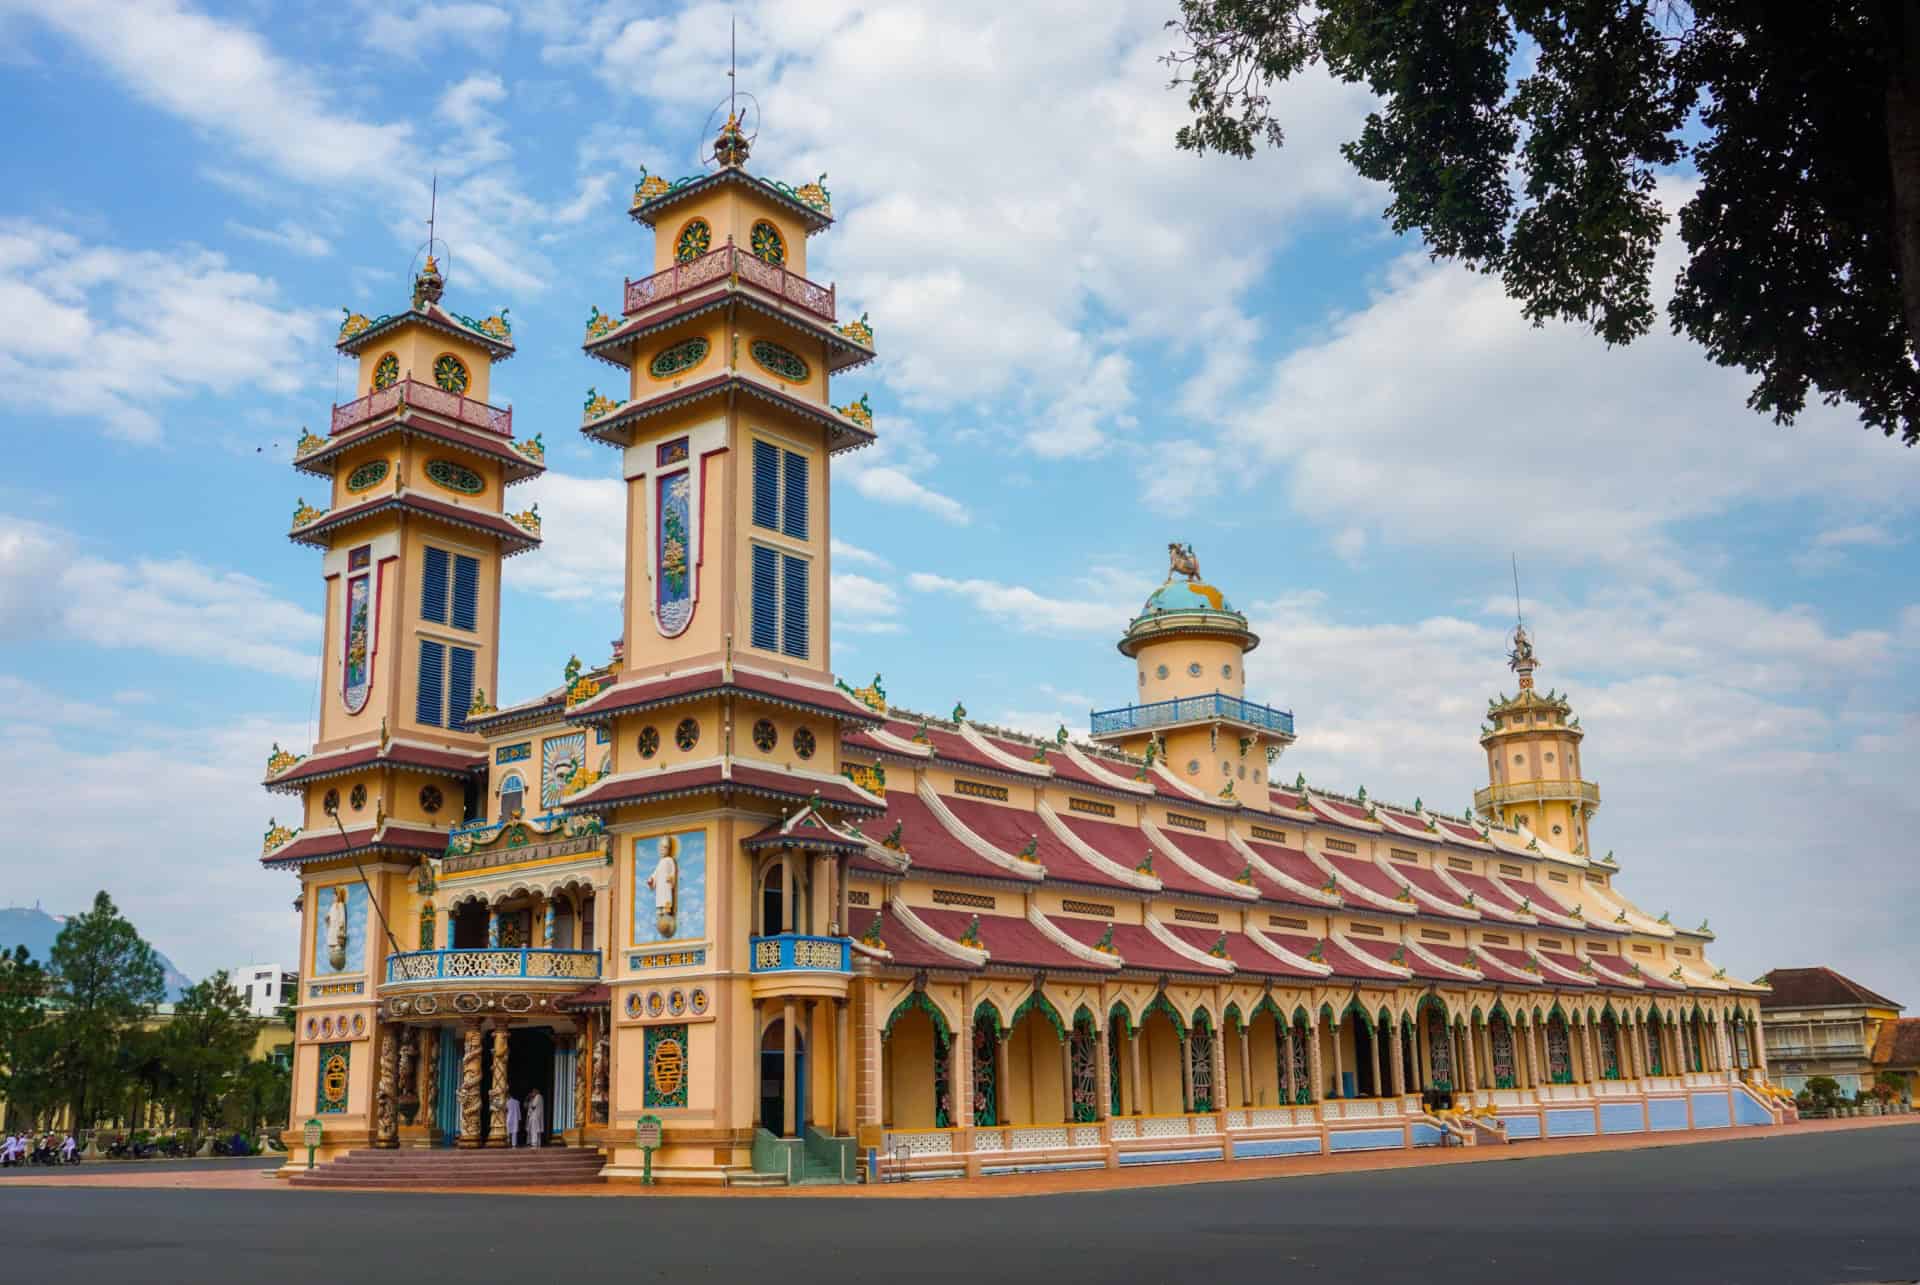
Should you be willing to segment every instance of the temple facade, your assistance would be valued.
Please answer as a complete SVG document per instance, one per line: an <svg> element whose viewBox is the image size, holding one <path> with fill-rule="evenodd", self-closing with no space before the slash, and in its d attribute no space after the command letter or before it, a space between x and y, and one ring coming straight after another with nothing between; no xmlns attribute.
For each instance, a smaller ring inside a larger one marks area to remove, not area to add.
<svg viewBox="0 0 1920 1285"><path fill-rule="evenodd" d="M338 348L358 360L357 396L300 443L294 466L331 488L327 509L299 504L290 537L320 550L327 600L319 738L303 755L274 747L265 787L293 798L299 825L269 824L262 864L297 876L303 913L290 1144L317 1120L323 1161L357 1149L504 1146L509 1101L540 1091L549 1141L598 1150L613 1177L642 1172L637 1126L659 1124L656 1174L694 1181L828 1181L1297 1154L1780 1122L1792 1110L1767 1083L1756 987L1730 978L1708 958L1712 935L1639 910L1591 839L1599 789L1581 775L1579 722L1566 698L1533 689L1538 660L1523 629L1509 658L1521 689L1488 707L1488 785L1460 815L1343 792L1279 769L1297 734L1292 713L1248 698L1243 659L1260 641L1185 545L1170 545L1168 579L1118 631L1130 701L1043 738L892 706L881 683L842 683L831 670L830 475L834 457L876 439L867 398L836 400L831 381L875 358L873 328L806 275L807 242L834 222L824 182L790 186L749 172L750 139L730 120L703 175L637 184L630 212L653 235L654 265L586 324L585 353L615 368L616 394L589 390L580 431L609 448L627 489L623 626L605 661L556 663L557 685L532 699L496 704L501 560L538 549L541 521L505 493L544 468L543 443L487 401L489 367L515 352L506 311L476 319L441 305L446 283L430 253L402 311L346 316Z"/></svg>

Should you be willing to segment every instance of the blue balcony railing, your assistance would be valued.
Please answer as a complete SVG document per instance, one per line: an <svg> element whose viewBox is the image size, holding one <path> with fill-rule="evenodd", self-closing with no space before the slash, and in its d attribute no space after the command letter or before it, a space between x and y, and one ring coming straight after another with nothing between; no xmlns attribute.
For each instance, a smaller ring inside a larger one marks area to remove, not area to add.
<svg viewBox="0 0 1920 1285"><path fill-rule="evenodd" d="M1220 693L1215 693L1092 712L1091 731L1096 736L1139 730L1180 723L1218 719L1234 721L1291 737L1295 731L1292 712L1253 703Z"/></svg>
<svg viewBox="0 0 1920 1285"><path fill-rule="evenodd" d="M752 938L751 971L755 975L799 972L846 973L851 972L851 943L849 938L791 934Z"/></svg>
<svg viewBox="0 0 1920 1285"><path fill-rule="evenodd" d="M515 980L595 982L601 978L602 968L599 950L511 948L477 948L414 951L391 955L387 961L386 983L395 984L448 980L461 981Z"/></svg>

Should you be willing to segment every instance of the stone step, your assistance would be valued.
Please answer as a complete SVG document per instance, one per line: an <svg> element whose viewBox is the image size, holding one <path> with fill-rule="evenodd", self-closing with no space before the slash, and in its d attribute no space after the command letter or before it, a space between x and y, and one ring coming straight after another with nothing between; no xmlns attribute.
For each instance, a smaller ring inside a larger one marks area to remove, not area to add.
<svg viewBox="0 0 1920 1285"><path fill-rule="evenodd" d="M788 1185L784 1174L776 1173L763 1173L744 1167L731 1167L724 1170L725 1183L730 1186L751 1187L776 1187Z"/></svg>
<svg viewBox="0 0 1920 1285"><path fill-rule="evenodd" d="M293 1175L289 1182L303 1186L435 1187L444 1186L537 1186L599 1183L604 1159L597 1150L582 1148L498 1149L366 1149L353 1151L321 1167Z"/></svg>

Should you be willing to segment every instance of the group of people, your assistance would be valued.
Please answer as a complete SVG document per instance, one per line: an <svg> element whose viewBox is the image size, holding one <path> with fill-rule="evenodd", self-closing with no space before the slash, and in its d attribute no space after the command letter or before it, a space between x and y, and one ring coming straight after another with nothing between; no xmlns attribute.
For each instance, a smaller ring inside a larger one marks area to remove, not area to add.
<svg viewBox="0 0 1920 1285"><path fill-rule="evenodd" d="M505 1109L506 1127L509 1147L519 1147L524 1124L527 1146L537 1148L542 1146L546 1129L546 1107L538 1087L529 1090L523 1106L522 1099L509 1095Z"/></svg>
<svg viewBox="0 0 1920 1285"><path fill-rule="evenodd" d="M50 1132L35 1140L32 1134L24 1131L0 1138L0 1167L13 1167L30 1163L50 1164L55 1163L76 1163L78 1156L77 1143L71 1133L59 1136Z"/></svg>

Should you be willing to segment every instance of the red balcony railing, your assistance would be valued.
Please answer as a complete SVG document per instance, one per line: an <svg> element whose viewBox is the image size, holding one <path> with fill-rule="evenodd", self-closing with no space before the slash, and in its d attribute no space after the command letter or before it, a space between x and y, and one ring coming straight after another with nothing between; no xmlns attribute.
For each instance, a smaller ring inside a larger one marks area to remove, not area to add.
<svg viewBox="0 0 1920 1285"><path fill-rule="evenodd" d="M625 281L623 312L629 316L661 302L733 275L829 322L836 320L835 288L831 285L823 286L787 270L784 266L770 264L730 244L689 261L677 264L645 278Z"/></svg>
<svg viewBox="0 0 1920 1285"><path fill-rule="evenodd" d="M407 405L432 412L481 430L512 439L512 410L499 408L413 379L405 379L348 403L333 407L331 432L338 434L390 412L404 401Z"/></svg>

